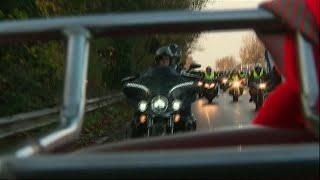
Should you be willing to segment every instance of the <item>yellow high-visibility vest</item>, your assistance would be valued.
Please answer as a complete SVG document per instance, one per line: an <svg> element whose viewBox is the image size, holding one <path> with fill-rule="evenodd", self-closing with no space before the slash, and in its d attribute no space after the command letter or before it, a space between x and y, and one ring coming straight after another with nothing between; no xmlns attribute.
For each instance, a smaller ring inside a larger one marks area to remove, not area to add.
<svg viewBox="0 0 320 180"><path fill-rule="evenodd" d="M214 73L212 73L209 75L206 71L205 76L205 80L213 80L214 78Z"/></svg>
<svg viewBox="0 0 320 180"><path fill-rule="evenodd" d="M238 81L239 79L238 75L233 75L231 79L233 80L231 81Z"/></svg>
<svg viewBox="0 0 320 180"><path fill-rule="evenodd" d="M253 72L253 75L254 79L258 79L262 77L264 73L263 69L262 68L259 74L259 76L255 69Z"/></svg>

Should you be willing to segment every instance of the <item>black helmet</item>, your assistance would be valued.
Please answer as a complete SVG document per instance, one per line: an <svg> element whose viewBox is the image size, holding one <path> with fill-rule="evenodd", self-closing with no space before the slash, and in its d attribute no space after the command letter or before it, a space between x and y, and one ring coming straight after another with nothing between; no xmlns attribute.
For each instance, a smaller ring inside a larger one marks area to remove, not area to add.
<svg viewBox="0 0 320 180"><path fill-rule="evenodd" d="M157 64L158 63L160 59L164 56L168 56L170 59L170 63L171 65L172 57L172 56L170 51L168 47L169 46L162 46L164 47L160 47L156 52L155 60Z"/></svg>
<svg viewBox="0 0 320 180"><path fill-rule="evenodd" d="M182 54L181 48L177 45L177 44L173 43L168 46L172 59L176 60L175 61L174 63L176 64L180 63L180 61Z"/></svg>
<svg viewBox="0 0 320 180"><path fill-rule="evenodd" d="M212 70L210 66L207 66L206 68L206 72L212 72Z"/></svg>

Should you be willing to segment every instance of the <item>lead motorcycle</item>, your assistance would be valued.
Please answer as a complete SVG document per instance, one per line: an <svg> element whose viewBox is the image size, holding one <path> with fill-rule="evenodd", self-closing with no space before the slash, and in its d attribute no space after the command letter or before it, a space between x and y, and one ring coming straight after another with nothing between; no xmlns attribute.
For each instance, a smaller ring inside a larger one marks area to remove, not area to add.
<svg viewBox="0 0 320 180"><path fill-rule="evenodd" d="M156 136L175 133L181 131L190 131L196 129L196 120L187 109L195 99L196 89L195 81L189 81L178 74L170 67L158 67L151 69L142 76L135 80L125 83L124 82L123 91L130 103L136 110L136 111L130 125L128 133L130 137Z"/></svg>

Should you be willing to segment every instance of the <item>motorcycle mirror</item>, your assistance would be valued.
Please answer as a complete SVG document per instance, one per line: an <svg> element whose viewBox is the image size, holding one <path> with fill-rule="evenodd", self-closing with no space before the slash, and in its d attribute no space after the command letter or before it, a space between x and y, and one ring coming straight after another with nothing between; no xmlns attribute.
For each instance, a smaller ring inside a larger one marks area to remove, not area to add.
<svg viewBox="0 0 320 180"><path fill-rule="evenodd" d="M196 63L192 63L189 68L189 70L196 69L196 68L200 68L201 66L201 65Z"/></svg>

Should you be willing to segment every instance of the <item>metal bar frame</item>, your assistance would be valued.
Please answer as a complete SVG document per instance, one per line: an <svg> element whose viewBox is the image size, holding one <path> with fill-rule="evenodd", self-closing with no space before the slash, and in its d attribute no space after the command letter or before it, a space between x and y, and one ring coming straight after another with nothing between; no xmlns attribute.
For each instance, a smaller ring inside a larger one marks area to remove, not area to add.
<svg viewBox="0 0 320 180"><path fill-rule="evenodd" d="M131 13L114 14L94 16L72 17L66 17L49 19L42 19L0 22L0 42L8 42L26 40L44 40L61 38L61 34L66 34L68 38L68 49L67 68L65 80L63 107L61 114L61 128L60 130L40 139L38 147L28 146L16 152L17 157L24 157L32 155L42 149L49 150L76 138L82 125L83 111L84 107L85 79L87 73L88 53L88 45L89 31L94 36L113 35L130 35L137 34L144 35L148 33L189 32L195 32L213 30L218 30L245 29L252 28L264 32L279 32L288 31L287 26L282 23L270 13L261 9L255 9L253 10L219 11L201 11L177 11L155 12ZM303 92L301 98L305 115L314 122L319 122L311 109L310 102L310 98L314 92L310 92L310 87L309 77L314 77L314 73L308 73L313 68L309 63L301 66L301 84ZM305 54L303 48L304 42L298 37L299 46L300 64L311 62L311 58ZM305 58L309 59L306 62Z"/></svg>
<svg viewBox="0 0 320 180"><path fill-rule="evenodd" d="M253 9L251 10L219 11L166 11L134 13L118 13L103 15L92 15L73 17L65 17L46 19L36 19L13 21L6 21L0 22L0 42L8 42L30 40L44 40L61 38L63 34L62 30L71 27L82 27L89 30L94 37L109 35L115 36L116 35L130 35L137 34L144 35L150 33L186 32L195 32L211 30L232 29L245 29L249 27L261 30L262 31L282 31L287 27L283 24L270 13L260 9Z"/></svg>
<svg viewBox="0 0 320 180"><path fill-rule="evenodd" d="M319 138L319 130L320 126L319 119L319 115L317 115L317 102L319 99L319 86L317 76L316 65L314 60L313 51L312 45L305 38L301 33L297 32L296 35L298 54L299 73L300 77L301 89L301 97L300 97L304 114L305 117L310 120L308 124L315 132L317 137Z"/></svg>
<svg viewBox="0 0 320 180"><path fill-rule="evenodd" d="M89 31L81 27L76 28L68 29L64 31L66 36L68 40L67 61L64 86L63 101L62 107L60 113L61 127L57 130L55 130L46 136L40 138L37 147L30 145L23 148L16 152L16 157L26 157L34 154L40 151L49 151L57 147L74 140L78 137L81 130L84 113L86 92L86 81L88 65L89 43L90 34Z"/></svg>

